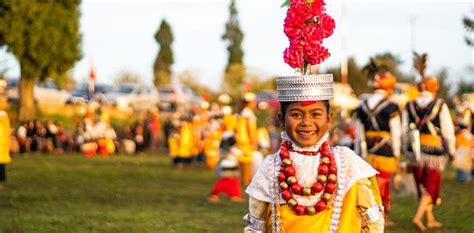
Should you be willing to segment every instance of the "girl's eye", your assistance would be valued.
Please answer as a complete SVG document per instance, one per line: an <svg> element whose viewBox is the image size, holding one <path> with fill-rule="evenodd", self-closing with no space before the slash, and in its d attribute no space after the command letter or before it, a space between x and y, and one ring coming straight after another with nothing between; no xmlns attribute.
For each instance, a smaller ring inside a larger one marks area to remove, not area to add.
<svg viewBox="0 0 474 233"><path fill-rule="evenodd" d="M291 115L292 117L297 118L301 117L301 114L299 113L291 113Z"/></svg>
<svg viewBox="0 0 474 233"><path fill-rule="evenodd" d="M313 113L313 117L318 117L322 115L318 112L314 112L316 113Z"/></svg>

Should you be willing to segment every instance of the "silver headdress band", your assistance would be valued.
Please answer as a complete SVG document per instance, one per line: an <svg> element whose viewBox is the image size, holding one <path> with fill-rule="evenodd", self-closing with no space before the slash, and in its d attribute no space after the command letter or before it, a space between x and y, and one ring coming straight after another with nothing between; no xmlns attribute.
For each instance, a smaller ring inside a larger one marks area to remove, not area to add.
<svg viewBox="0 0 474 233"><path fill-rule="evenodd" d="M306 101L329 100L333 99L333 78L332 74L317 74L315 75L297 75L289 76L277 77L276 82L277 85L278 99L281 102Z"/></svg>

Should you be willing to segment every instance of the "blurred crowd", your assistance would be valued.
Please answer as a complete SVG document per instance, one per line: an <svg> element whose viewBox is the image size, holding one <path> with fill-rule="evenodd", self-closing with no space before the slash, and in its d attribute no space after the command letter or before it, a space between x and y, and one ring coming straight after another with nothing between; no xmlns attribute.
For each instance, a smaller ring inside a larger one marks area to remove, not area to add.
<svg viewBox="0 0 474 233"><path fill-rule="evenodd" d="M153 110L149 111L146 117L122 128L117 131L110 122L110 116L106 113L96 113L92 110L88 110L81 121L77 123L73 130L66 130L63 126L62 122L49 120L43 121L38 119L29 121L19 125L17 129L12 131L12 136L11 151L14 153L24 154L38 152L51 152L57 154L62 154L66 152L82 152L86 156L90 157L95 155L108 156L121 152L127 154L141 153L148 151L156 151L161 145L161 125L158 110Z"/></svg>

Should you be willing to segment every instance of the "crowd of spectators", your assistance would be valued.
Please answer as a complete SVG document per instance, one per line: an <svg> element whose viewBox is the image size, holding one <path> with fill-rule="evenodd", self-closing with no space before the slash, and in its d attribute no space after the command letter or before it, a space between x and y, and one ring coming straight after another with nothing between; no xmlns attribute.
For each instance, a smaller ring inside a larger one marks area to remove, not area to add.
<svg viewBox="0 0 474 233"><path fill-rule="evenodd" d="M13 141L11 149L13 153L24 154L39 152L61 154L69 152L81 152L88 156L92 156L97 154L106 156L118 153L132 154L150 151L157 151L162 146L161 139L161 125L158 111L150 111L145 118L136 121L130 125L122 127L114 127L111 123L108 114L104 113L96 115L94 112L87 112L82 120L72 129L65 129L62 122L49 120L41 120L37 119L22 123L16 129L12 130L12 137Z"/></svg>

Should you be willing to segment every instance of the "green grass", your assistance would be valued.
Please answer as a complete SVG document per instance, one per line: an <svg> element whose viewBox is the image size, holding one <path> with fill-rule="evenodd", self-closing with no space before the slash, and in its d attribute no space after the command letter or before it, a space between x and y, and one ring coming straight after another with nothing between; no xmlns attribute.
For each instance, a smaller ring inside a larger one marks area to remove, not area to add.
<svg viewBox="0 0 474 233"><path fill-rule="evenodd" d="M5 189L0 191L0 232L151 232L242 232L243 225L241 219L246 212L247 203L233 203L225 199L216 206L205 201L215 180L214 172L194 167L183 170L172 169L168 157L152 155L140 156L119 156L108 158L97 158L87 159L78 155L31 155L26 157L16 156L13 162L7 166L8 182ZM443 188L444 203L435 213L446 226L441 230L426 232L473 232L474 202L472 185L458 185L453 182L453 172L447 171ZM413 198L395 199L392 216L399 226L385 232L416 232L409 222L416 207L416 200Z"/></svg>

